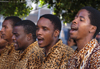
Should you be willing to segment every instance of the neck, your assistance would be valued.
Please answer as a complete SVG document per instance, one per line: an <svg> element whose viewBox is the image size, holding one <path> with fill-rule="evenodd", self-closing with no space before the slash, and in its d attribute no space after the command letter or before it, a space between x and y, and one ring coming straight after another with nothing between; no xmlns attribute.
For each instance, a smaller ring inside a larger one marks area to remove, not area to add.
<svg viewBox="0 0 100 69"><path fill-rule="evenodd" d="M86 38L77 40L76 41L78 49L79 52L86 44L92 40L92 38Z"/></svg>
<svg viewBox="0 0 100 69"><path fill-rule="evenodd" d="M24 46L24 48L19 51L21 52L22 54L24 50L25 52L25 48L26 50L28 46L35 42L33 39L32 41L30 41L26 43L28 45Z"/></svg>
<svg viewBox="0 0 100 69"><path fill-rule="evenodd" d="M46 56L50 48L54 46L58 41L58 39L57 39L53 41L51 41L53 42L45 47L45 50Z"/></svg>

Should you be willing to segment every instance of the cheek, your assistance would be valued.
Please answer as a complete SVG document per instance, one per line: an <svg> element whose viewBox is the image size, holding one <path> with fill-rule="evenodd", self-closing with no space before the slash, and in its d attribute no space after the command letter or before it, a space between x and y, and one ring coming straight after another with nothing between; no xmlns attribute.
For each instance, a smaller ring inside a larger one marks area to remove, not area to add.
<svg viewBox="0 0 100 69"><path fill-rule="evenodd" d="M83 33L87 33L89 30L89 25L82 25L84 26L80 26L82 34Z"/></svg>
<svg viewBox="0 0 100 69"><path fill-rule="evenodd" d="M11 29L7 29L6 28L5 33L9 35L13 35L12 30Z"/></svg>
<svg viewBox="0 0 100 69"><path fill-rule="evenodd" d="M53 34L49 34L51 33L45 35L46 42L47 41L48 42L52 41L54 37L53 38Z"/></svg>
<svg viewBox="0 0 100 69"><path fill-rule="evenodd" d="M23 41L19 39L18 38L17 43L19 48L22 47L23 43Z"/></svg>
<svg viewBox="0 0 100 69"><path fill-rule="evenodd" d="M89 26L85 26L87 25L83 26L80 26L78 31L78 35L79 34L83 36L86 36L89 32Z"/></svg>
<svg viewBox="0 0 100 69"><path fill-rule="evenodd" d="M4 40L0 39L0 44L5 44L7 42Z"/></svg>
<svg viewBox="0 0 100 69"><path fill-rule="evenodd" d="M26 36L20 36L18 40L19 44L22 46L26 44L27 40Z"/></svg>

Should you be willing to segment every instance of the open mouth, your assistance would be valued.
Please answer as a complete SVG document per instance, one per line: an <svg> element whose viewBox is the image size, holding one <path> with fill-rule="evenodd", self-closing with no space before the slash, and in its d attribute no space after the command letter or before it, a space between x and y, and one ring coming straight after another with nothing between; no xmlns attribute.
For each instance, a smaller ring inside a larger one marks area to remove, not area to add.
<svg viewBox="0 0 100 69"><path fill-rule="evenodd" d="M1 37L3 40L5 36L3 33Z"/></svg>
<svg viewBox="0 0 100 69"><path fill-rule="evenodd" d="M70 35L73 34L73 33L78 31L78 27L73 27L75 26L71 27L70 34Z"/></svg>
<svg viewBox="0 0 100 69"><path fill-rule="evenodd" d="M71 27L71 31L77 31L79 29L76 27Z"/></svg>
<svg viewBox="0 0 100 69"><path fill-rule="evenodd" d="M38 38L38 43L41 44L43 43L44 39L42 38Z"/></svg>

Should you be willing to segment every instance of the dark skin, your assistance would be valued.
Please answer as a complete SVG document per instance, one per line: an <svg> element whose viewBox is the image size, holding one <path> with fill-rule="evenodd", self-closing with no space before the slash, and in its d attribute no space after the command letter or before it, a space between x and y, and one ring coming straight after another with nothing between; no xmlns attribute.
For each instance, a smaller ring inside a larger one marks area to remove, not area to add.
<svg viewBox="0 0 100 69"><path fill-rule="evenodd" d="M13 28L11 24L12 24L12 21L10 20L4 20L3 22L1 32L2 30L2 38L6 40L8 43L9 46L13 41L12 38L13 35L12 32Z"/></svg>
<svg viewBox="0 0 100 69"><path fill-rule="evenodd" d="M7 41L1 38L2 35L0 30L0 52L3 50L8 43Z"/></svg>
<svg viewBox="0 0 100 69"><path fill-rule="evenodd" d="M59 38L58 39L59 31L60 30L54 30L54 26L50 20L46 18L42 17L42 19L41 17L37 23L37 27L35 28L37 28L36 33L38 41L38 43L41 48L45 48L45 53L47 54L49 50L52 46L56 44Z"/></svg>
<svg viewBox="0 0 100 69"><path fill-rule="evenodd" d="M13 30L13 37L12 37L14 44L15 42L14 47L15 45L15 50L20 50L22 52L31 44L34 42L35 42L35 39L34 41L31 33L28 34L24 32L24 30L23 26L15 26Z"/></svg>
<svg viewBox="0 0 100 69"><path fill-rule="evenodd" d="M73 39L69 38L69 40L67 42L68 46L70 46L70 47L75 45L76 44Z"/></svg>
<svg viewBox="0 0 100 69"><path fill-rule="evenodd" d="M76 15L74 20L72 22L70 33L70 37L73 39L75 39L78 47L79 52L85 45L86 44L90 41L91 41L92 38L93 40L93 36L97 28L96 26L91 25L90 21L89 16L90 15L87 10L83 9L79 10L79 11Z"/></svg>

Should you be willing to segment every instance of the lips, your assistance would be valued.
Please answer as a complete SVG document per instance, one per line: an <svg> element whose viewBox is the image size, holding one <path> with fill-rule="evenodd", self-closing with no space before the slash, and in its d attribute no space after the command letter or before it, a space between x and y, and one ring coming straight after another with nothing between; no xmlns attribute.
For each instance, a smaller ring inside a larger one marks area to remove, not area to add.
<svg viewBox="0 0 100 69"><path fill-rule="evenodd" d="M71 30L73 31L77 31L79 29L75 27L72 27Z"/></svg>
<svg viewBox="0 0 100 69"><path fill-rule="evenodd" d="M39 45L43 43L44 42L44 38L37 37L38 39L38 41Z"/></svg>
<svg viewBox="0 0 100 69"><path fill-rule="evenodd" d="M3 33L1 37L2 38L4 39L5 35Z"/></svg>
<svg viewBox="0 0 100 69"><path fill-rule="evenodd" d="M73 33L78 31L78 27L77 27L74 25L72 25L71 28L70 33Z"/></svg>

